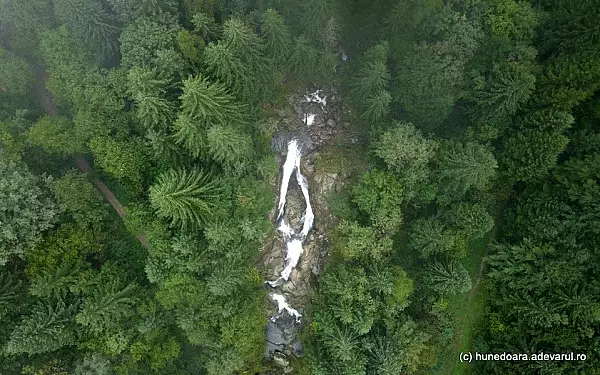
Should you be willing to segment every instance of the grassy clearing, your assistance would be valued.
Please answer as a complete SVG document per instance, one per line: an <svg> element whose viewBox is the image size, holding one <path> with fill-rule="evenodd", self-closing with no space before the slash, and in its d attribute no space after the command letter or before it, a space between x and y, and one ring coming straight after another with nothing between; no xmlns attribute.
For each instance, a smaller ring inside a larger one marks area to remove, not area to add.
<svg viewBox="0 0 600 375"><path fill-rule="evenodd" d="M480 274L481 267L483 258L487 253L488 244L493 236L493 232L481 240L471 243L470 250L467 258L462 262L469 271L474 284L478 280L480 281L474 287L471 292L451 298L448 304L448 310L453 313L454 331L454 337L450 343L440 355L439 364L428 373L432 375L467 375L472 374L472 365L466 362L462 363L459 360L460 353L474 350L473 349L474 332L481 322L485 309L485 303L487 296L487 291L485 285L485 279Z"/></svg>

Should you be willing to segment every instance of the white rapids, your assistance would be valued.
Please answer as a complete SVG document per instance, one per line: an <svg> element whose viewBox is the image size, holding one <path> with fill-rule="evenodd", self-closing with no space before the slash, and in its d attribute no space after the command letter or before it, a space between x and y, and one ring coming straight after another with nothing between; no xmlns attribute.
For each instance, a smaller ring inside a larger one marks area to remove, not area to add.
<svg viewBox="0 0 600 375"><path fill-rule="evenodd" d="M313 226L314 220L314 213L310 201L308 181L301 171L301 163L302 151L298 139L293 139L287 143L287 155L284 163L278 204L277 229L283 236L285 243L285 266L279 278L273 281L266 281L273 287L279 287L290 279L292 272L297 266L304 251L303 244ZM306 205L305 211L301 219L302 229L298 232L287 224L284 217L287 193L289 188L290 181L294 172L297 182L301 189ZM278 315L285 311L299 322L302 315L296 310L289 306L283 294L271 293L271 299L278 304ZM326 104L326 97L320 89L304 97L305 102L316 103L323 109ZM307 126L314 124L317 115L312 113L305 113L304 121ZM274 322L278 316L274 316L270 319Z"/></svg>
<svg viewBox="0 0 600 375"><path fill-rule="evenodd" d="M284 310L288 312L291 316L295 317L297 322L299 322L302 315L295 309L291 308L287 302L286 301L284 296L280 294L276 293L271 293L270 295L271 299L277 303L278 307L278 313L282 313ZM273 321L277 318L273 317L270 319Z"/></svg>
<svg viewBox="0 0 600 375"><path fill-rule="evenodd" d="M301 160L301 150L297 140L293 139L288 143L286 160L283 167L283 174L279 199L277 221L279 224L277 230L283 235L286 245L285 267L280 276L276 281L267 281L271 286L276 287L288 281L294 268L296 267L303 252L303 243L313 225L314 219L314 215L310 201L307 178L301 172L300 166ZM299 234L291 227L286 222L284 218L286 199L290 181L295 170L296 179L302 191L306 204L305 212L302 218L302 229ZM284 296L280 294L272 293L271 298L278 303L279 314L284 310L299 320L301 315L298 311L290 307L285 300Z"/></svg>

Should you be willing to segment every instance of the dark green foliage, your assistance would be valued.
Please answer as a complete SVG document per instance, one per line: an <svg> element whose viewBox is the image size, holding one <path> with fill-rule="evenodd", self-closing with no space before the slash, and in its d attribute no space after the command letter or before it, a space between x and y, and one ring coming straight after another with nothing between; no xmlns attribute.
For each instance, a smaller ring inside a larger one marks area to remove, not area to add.
<svg viewBox="0 0 600 375"><path fill-rule="evenodd" d="M78 142L80 140L72 138L73 126L71 121L63 117L58 117L44 116L35 123L27 132L27 136L32 144L39 146L49 153L64 155L72 155L84 151L84 146Z"/></svg>
<svg viewBox="0 0 600 375"><path fill-rule="evenodd" d="M32 354L36 354L55 351L63 347L75 344L76 337L73 322L73 317L76 305L67 306L60 298L57 302L51 303L39 303L34 306L30 314L24 317L21 322L12 333L6 349L7 353L12 354L19 354L23 353Z"/></svg>
<svg viewBox="0 0 600 375"><path fill-rule="evenodd" d="M476 143L468 143L464 144L456 142L447 142L442 144L438 152L437 161L436 177L439 184L439 190L438 201L442 203L459 199L470 190L484 190L489 186L496 174L497 164L493 154L483 145Z"/></svg>
<svg viewBox="0 0 600 375"><path fill-rule="evenodd" d="M175 20L170 17L164 16L155 19L151 18L140 17L125 27L120 37L120 41L121 45L120 50L122 56L121 65L128 67L136 66L154 68L160 51L168 50L176 45L179 28Z"/></svg>
<svg viewBox="0 0 600 375"><path fill-rule="evenodd" d="M90 226L101 222L107 215L107 211L106 204L97 189L87 179L83 174L73 171L69 171L64 176L52 182L52 190L57 201L63 208L63 209L71 214L77 223L83 226Z"/></svg>
<svg viewBox="0 0 600 375"><path fill-rule="evenodd" d="M494 66L489 82L482 88L476 92L475 99L477 103L488 116L496 116L500 117L513 115L520 109L522 105L528 101L535 87L535 77L528 68L522 64L512 63Z"/></svg>
<svg viewBox="0 0 600 375"><path fill-rule="evenodd" d="M18 303L20 298L22 298L23 286L22 280L19 280L15 274L3 270L0 274L0 321L4 322L6 316L13 312Z"/></svg>
<svg viewBox="0 0 600 375"><path fill-rule="evenodd" d="M284 20L282 16L278 14L276 10L268 8L264 14L261 26L261 34L265 41L265 46L267 54L275 60L279 64L283 64L287 59L289 52L292 39Z"/></svg>
<svg viewBox="0 0 600 375"><path fill-rule="evenodd" d="M82 308L75 318L78 324L82 325L90 332L97 334L108 331L116 327L133 314L131 307L135 304L135 298L136 286L132 284L122 287L119 280L112 280L107 283L96 285L85 298Z"/></svg>
<svg viewBox="0 0 600 375"><path fill-rule="evenodd" d="M112 138L104 137L96 137L90 143L90 148L98 165L108 173L115 178L129 182L137 189L143 181L144 175L146 171L147 165L143 143L138 139L132 138L126 141L117 140Z"/></svg>
<svg viewBox="0 0 600 375"><path fill-rule="evenodd" d="M356 106L361 112L360 116L374 122L378 121L386 117L389 111L389 106L392 98L388 91L388 87L391 77L387 67L388 47L387 42L373 47L365 52L361 59L359 66L350 83L351 89L350 93Z"/></svg>
<svg viewBox="0 0 600 375"><path fill-rule="evenodd" d="M222 164L226 168L234 170L242 170L252 158L253 154L252 146L253 146L251 137L229 126L213 125L207 132L207 142L210 154L214 160Z"/></svg>
<svg viewBox="0 0 600 375"><path fill-rule="evenodd" d="M383 159L387 165L389 169L398 175L404 187L406 197L410 199L416 194L421 185L425 183L429 176L429 170L428 165L431 159L435 156L435 151L438 145L435 141L424 138L419 130L414 127L411 123L399 122L394 122L392 128L381 135L379 139L375 142L375 151L376 155Z"/></svg>
<svg viewBox="0 0 600 375"><path fill-rule="evenodd" d="M444 222L452 228L462 231L470 238L483 238L492 228L494 224L494 219L486 209L479 204L467 203L458 203L452 205L443 215Z"/></svg>
<svg viewBox="0 0 600 375"><path fill-rule="evenodd" d="M471 279L467 270L460 264L452 261L445 264L434 261L429 268L425 278L428 284L435 290L441 293L451 295L458 293L464 293L470 290L472 285Z"/></svg>
<svg viewBox="0 0 600 375"><path fill-rule="evenodd" d="M213 126L223 126L240 128L245 122L244 106L236 102L223 86L217 83L211 83L205 78L198 76L184 80L183 94L180 98L181 102L181 112L175 124L177 142L181 144L194 156L203 156L207 147L207 130ZM217 157L223 148L223 143L217 144L219 136L213 132L213 148Z"/></svg>
<svg viewBox="0 0 600 375"><path fill-rule="evenodd" d="M150 201L159 216L170 220L172 225L182 228L197 227L202 227L210 218L211 213L216 203L215 201L219 193L218 185L214 181L210 181L210 176L201 170L196 169L190 170L185 170L181 169L177 170L172 169L159 176L157 183L150 188Z"/></svg>
<svg viewBox="0 0 600 375"><path fill-rule="evenodd" d="M471 22L449 7L444 7L435 18L430 21L431 33L437 36L437 41L414 43L395 65L395 83L392 92L394 98L408 113L411 120L430 129L437 127L448 117L455 102L461 97L465 79L465 68L467 63L475 53L482 37L480 28L476 22Z"/></svg>
<svg viewBox="0 0 600 375"><path fill-rule="evenodd" d="M58 0L53 1L55 14L58 20L66 25L81 42L81 45L93 51L98 51L102 56L110 58L116 54L117 50L117 40L120 30L112 14L107 11L101 1L95 0Z"/></svg>
<svg viewBox="0 0 600 375"><path fill-rule="evenodd" d="M452 232L444 228L443 224L439 221L431 218L427 219L421 219L414 222L411 227L409 233L409 240L408 247L423 257L426 258L439 253L448 253L452 252L455 246L455 238Z"/></svg>
<svg viewBox="0 0 600 375"><path fill-rule="evenodd" d="M402 212L404 197L404 190L399 181L390 173L374 169L362 175L360 180L352 189L352 199L357 205L360 210L366 213L371 223L376 230L383 234L390 236L394 234L399 228L402 222Z"/></svg>
<svg viewBox="0 0 600 375"><path fill-rule="evenodd" d="M4 101L14 100L25 101L33 85L33 73L29 64L24 60L5 50L0 48L0 97L2 97Z"/></svg>
<svg viewBox="0 0 600 375"><path fill-rule="evenodd" d="M364 264L368 264L373 261L378 262L391 251L392 243L389 238L380 239L372 228L368 227L362 227L353 222L342 222L339 227L343 239L339 245L341 253L345 260L361 260Z"/></svg>
<svg viewBox="0 0 600 375"><path fill-rule="evenodd" d="M535 181L546 175L550 169L554 167L557 161L559 154L564 151L568 143L568 138L560 133L535 130L526 130L506 140L504 154L503 152L501 162L508 176L516 180L528 182Z"/></svg>
<svg viewBox="0 0 600 375"><path fill-rule="evenodd" d="M163 77L155 71L136 67L128 71L127 79L129 84L129 91L130 95L136 103L136 115L140 122L148 129L165 129L171 122L174 115L174 109L171 103L165 97L166 92L169 84L169 80Z"/></svg>
<svg viewBox="0 0 600 375"><path fill-rule="evenodd" d="M3 224L0 236L0 265L4 265L12 256L23 257L27 251L40 242L42 232L48 229L53 225L58 211L54 203L47 193L39 187L41 181L25 168L12 162L6 162L0 157L0 220Z"/></svg>

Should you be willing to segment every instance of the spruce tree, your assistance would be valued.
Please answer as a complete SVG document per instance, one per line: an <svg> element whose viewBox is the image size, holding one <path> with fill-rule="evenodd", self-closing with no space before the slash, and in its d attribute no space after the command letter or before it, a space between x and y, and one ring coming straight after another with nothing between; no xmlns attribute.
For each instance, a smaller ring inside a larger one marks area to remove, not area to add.
<svg viewBox="0 0 600 375"><path fill-rule="evenodd" d="M75 318L77 322L96 335L106 332L121 325L123 320L133 314L132 308L136 301L136 287L133 283L122 288L120 280L115 279L105 283L98 283L90 292L90 294L85 296L82 309Z"/></svg>
<svg viewBox="0 0 600 375"><path fill-rule="evenodd" d="M284 20L282 16L278 14L276 10L272 9L267 9L263 17L260 29L265 42L266 51L268 56L281 64L285 62L288 56L292 39Z"/></svg>
<svg viewBox="0 0 600 375"><path fill-rule="evenodd" d="M201 156L205 153L207 132L209 128L216 125L240 127L246 122L245 107L237 102L227 91L224 86L218 83L212 83L202 76L197 76L184 80L183 94L179 97L182 103L179 116L175 124L176 132L175 137L178 143L183 145L192 156Z"/></svg>
<svg viewBox="0 0 600 375"><path fill-rule="evenodd" d="M54 5L55 13L58 19L63 22L74 32L75 36L81 40L83 46L90 48L98 48L102 56L111 58L117 53L117 41L120 31L114 16L106 10L102 2L97 0L55 0Z"/></svg>
<svg viewBox="0 0 600 375"><path fill-rule="evenodd" d="M483 88L475 93L476 101L479 106L482 107L487 116L491 117L496 116L500 117L513 115L528 101L532 94L535 87L535 77L528 65L516 63L504 64L494 66L490 82Z"/></svg>
<svg viewBox="0 0 600 375"><path fill-rule="evenodd" d="M10 354L19 354L26 353L31 355L54 351L67 346L75 344L76 340L73 318L77 305L67 305L60 299L55 302L41 302L35 305L30 314L26 316L10 335L10 339L6 347L6 352Z"/></svg>
<svg viewBox="0 0 600 375"><path fill-rule="evenodd" d="M388 87L391 76L388 70L387 65L388 46L387 43L382 43L366 51L361 58L358 69L351 79L350 83L352 99L361 112L361 117L373 121L378 121L384 118L389 112L389 106L391 102L391 95L388 91Z"/></svg>
<svg viewBox="0 0 600 375"><path fill-rule="evenodd" d="M490 184L495 176L498 165L491 151L486 147L480 144L473 142L463 144L455 141L451 141L442 144L437 155L437 166L436 175L439 185L439 189L440 193L437 198L439 203L448 203L462 198L466 192L471 189L480 190L485 190Z"/></svg>
<svg viewBox="0 0 600 375"><path fill-rule="evenodd" d="M213 159L220 163L227 168L239 169L248 164L252 157L253 149L253 145L251 137L229 126L216 125L207 130L207 140L210 153Z"/></svg>
<svg viewBox="0 0 600 375"><path fill-rule="evenodd" d="M446 230L440 221L432 218L417 219L411 226L409 232L409 238L408 247L424 258L428 258L433 255L440 253L449 253L453 250L455 243L455 239L450 231Z"/></svg>
<svg viewBox="0 0 600 375"><path fill-rule="evenodd" d="M172 225L185 229L203 226L209 220L216 203L220 190L215 182L210 180L209 175L198 169L188 170L180 169L176 170L172 169L158 176L157 183L150 188L150 201L159 216L170 220Z"/></svg>
<svg viewBox="0 0 600 375"><path fill-rule="evenodd" d="M24 289L22 281L17 278L15 274L3 270L0 274L0 322L2 322L3 318L16 309L15 307L18 306L19 300Z"/></svg>
<svg viewBox="0 0 600 375"><path fill-rule="evenodd" d="M429 267L428 272L425 277L425 278L434 290L444 294L453 295L459 293L464 293L470 290L472 285L471 279L467 270L460 264L454 261L443 264L435 260Z"/></svg>

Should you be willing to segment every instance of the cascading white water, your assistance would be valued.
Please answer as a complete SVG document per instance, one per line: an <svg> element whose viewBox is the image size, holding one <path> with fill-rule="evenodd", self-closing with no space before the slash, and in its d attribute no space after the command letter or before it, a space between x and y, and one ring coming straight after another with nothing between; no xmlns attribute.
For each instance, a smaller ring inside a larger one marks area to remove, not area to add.
<svg viewBox="0 0 600 375"><path fill-rule="evenodd" d="M283 167L283 174L279 199L277 220L279 224L277 230L282 233L286 244L286 248L285 267L280 276L277 280L268 282L271 286L276 287L287 281L290 277L293 270L297 265L303 252L302 245L312 227L314 220L314 216L310 200L307 178L301 172L301 149L296 138L288 143L286 160ZM303 224L301 232L299 234L285 222L284 215L287 193L291 177L294 171L296 172L296 179L302 191L306 204L306 209L302 219ZM278 303L279 314L284 310L299 320L301 315L298 311L290 307L285 300L284 295L273 293L271 295L272 299Z"/></svg>

